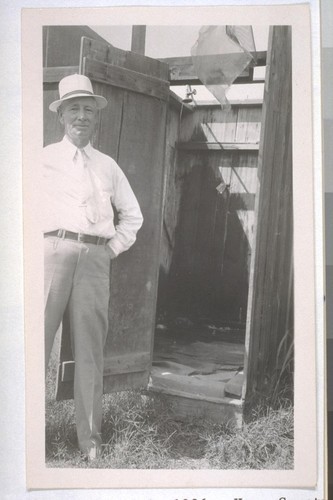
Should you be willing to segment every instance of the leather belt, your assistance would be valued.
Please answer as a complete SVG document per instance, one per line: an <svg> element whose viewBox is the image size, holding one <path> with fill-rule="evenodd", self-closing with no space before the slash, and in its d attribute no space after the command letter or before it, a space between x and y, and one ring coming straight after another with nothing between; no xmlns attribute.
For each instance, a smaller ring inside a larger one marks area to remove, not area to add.
<svg viewBox="0 0 333 500"><path fill-rule="evenodd" d="M92 235L77 233L65 230L60 229L53 231L44 233L44 237L53 236L58 237L62 239L69 239L83 243L87 243L99 245L105 245L109 240L108 238L100 237Z"/></svg>

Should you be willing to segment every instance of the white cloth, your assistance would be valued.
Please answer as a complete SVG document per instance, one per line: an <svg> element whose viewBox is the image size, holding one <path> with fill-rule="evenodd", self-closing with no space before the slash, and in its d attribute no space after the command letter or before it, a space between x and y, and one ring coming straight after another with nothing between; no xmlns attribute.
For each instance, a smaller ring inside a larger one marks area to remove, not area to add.
<svg viewBox="0 0 333 500"><path fill-rule="evenodd" d="M115 256L128 249L136 241L136 233L144 221L136 198L124 173L113 159L95 149L89 143L84 149L84 161L77 159L78 149L65 136L62 141L45 147L43 151L43 193L45 197L43 215L43 231L47 232L62 229L79 233L89 234L107 238L110 240L108 244ZM90 190L85 183L85 168L87 168L94 188L93 198L98 212L98 220L94 223L87 217L89 202L86 189ZM118 213L119 222L116 228L114 224L114 216L111 201Z"/></svg>

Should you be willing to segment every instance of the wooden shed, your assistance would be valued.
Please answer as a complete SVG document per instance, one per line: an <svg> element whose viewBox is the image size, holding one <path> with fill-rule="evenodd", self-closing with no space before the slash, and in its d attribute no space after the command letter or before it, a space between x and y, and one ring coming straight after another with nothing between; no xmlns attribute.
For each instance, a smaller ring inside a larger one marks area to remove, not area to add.
<svg viewBox="0 0 333 500"><path fill-rule="evenodd" d="M189 58L155 60L138 53L122 51L87 33L74 32L76 38L80 35L80 47L70 42L71 27L46 27L44 31L44 145L60 140L62 133L55 115L48 110L49 103L56 98L59 79L76 71L87 75L92 81L96 92L108 98L108 107L102 112L94 143L95 147L115 158L126 174L138 198L145 220L135 245L113 262L110 274L111 294L109 313L110 327L105 350L104 385L106 392L140 388L165 394L177 414L204 416L220 421L241 417L245 403L260 395L271 396L292 358L293 339L292 130L291 115L291 27L271 27L267 53L260 53L256 63L266 66L264 102L235 102L228 111L215 104L187 104L170 89L170 85L199 82ZM74 366L66 319L64 317L58 375L57 399L72 398ZM72 48L63 65L51 53L61 37ZM239 76L239 81L252 83L252 67Z"/></svg>

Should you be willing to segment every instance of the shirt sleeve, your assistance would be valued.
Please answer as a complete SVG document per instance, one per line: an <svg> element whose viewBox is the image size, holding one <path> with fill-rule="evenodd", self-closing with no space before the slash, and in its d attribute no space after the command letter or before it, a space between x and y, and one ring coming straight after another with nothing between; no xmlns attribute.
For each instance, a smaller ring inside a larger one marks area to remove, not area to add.
<svg viewBox="0 0 333 500"><path fill-rule="evenodd" d="M119 221L116 227L116 234L109 240L108 245L116 257L121 253L127 250L132 246L136 239L136 235L143 222L143 217L138 202L128 181L124 173L118 168L117 177L114 188L112 202L117 211Z"/></svg>

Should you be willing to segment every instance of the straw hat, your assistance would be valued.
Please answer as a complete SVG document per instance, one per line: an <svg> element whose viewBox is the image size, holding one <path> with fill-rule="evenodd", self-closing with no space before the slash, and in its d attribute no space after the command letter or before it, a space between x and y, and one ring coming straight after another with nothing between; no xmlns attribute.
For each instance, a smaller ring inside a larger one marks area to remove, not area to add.
<svg viewBox="0 0 333 500"><path fill-rule="evenodd" d="M88 97L90 96L94 98L97 104L97 109L103 109L107 104L107 100L102 96L94 94L91 82L87 76L77 74L73 74L65 77L59 82L59 91L60 99L54 101L49 105L49 109L54 112L56 112L59 106L65 101L72 98L79 97Z"/></svg>

